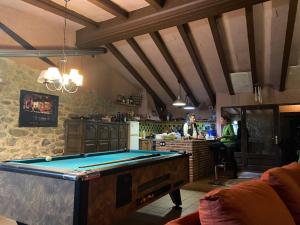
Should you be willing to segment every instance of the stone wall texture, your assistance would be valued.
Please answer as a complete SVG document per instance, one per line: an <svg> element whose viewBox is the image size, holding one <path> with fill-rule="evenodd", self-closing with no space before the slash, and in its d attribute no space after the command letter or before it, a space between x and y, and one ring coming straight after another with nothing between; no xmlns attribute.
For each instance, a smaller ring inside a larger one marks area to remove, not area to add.
<svg viewBox="0 0 300 225"><path fill-rule="evenodd" d="M64 129L63 124L66 119L73 115L85 115L97 112L105 114L114 114L119 111L121 106L105 100L89 92L87 88L80 90L76 93L72 94L58 92L49 92L44 85L40 84L36 81L40 71L32 69L26 66L20 65L10 60L1 58L0 61L0 161L14 159L37 157L43 157L49 155L62 155L64 146ZM19 113L19 104L20 90L25 90L55 95L59 96L59 104L58 127L44 128L22 128L18 127Z"/></svg>

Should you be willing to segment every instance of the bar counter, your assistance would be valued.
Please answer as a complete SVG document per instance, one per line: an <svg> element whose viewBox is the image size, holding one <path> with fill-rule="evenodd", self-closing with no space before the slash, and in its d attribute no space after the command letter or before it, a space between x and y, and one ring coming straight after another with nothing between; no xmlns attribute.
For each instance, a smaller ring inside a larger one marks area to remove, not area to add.
<svg viewBox="0 0 300 225"><path fill-rule="evenodd" d="M212 153L209 149L209 144L210 146L211 141L203 140L156 140L156 150L161 151L165 151L169 150L174 151L184 151L192 154L189 158L189 181L192 182L196 181L203 177L207 177L213 173L213 158Z"/></svg>

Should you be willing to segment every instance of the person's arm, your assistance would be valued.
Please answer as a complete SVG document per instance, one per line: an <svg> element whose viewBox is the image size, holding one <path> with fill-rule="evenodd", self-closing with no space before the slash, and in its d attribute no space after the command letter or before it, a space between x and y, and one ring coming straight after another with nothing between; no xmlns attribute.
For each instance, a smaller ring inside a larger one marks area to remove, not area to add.
<svg viewBox="0 0 300 225"><path fill-rule="evenodd" d="M223 137L228 138L234 137L235 136L233 128L231 124L230 125L229 124L227 128L224 132Z"/></svg>

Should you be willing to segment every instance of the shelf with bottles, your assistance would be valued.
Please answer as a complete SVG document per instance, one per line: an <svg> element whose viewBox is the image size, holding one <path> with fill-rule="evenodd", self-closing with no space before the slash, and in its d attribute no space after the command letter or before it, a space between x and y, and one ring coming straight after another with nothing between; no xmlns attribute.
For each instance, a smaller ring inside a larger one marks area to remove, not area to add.
<svg viewBox="0 0 300 225"><path fill-rule="evenodd" d="M137 107L141 105L142 103L143 98L142 93L138 93L133 95L128 96L118 95L116 102L118 104L127 106L132 107Z"/></svg>

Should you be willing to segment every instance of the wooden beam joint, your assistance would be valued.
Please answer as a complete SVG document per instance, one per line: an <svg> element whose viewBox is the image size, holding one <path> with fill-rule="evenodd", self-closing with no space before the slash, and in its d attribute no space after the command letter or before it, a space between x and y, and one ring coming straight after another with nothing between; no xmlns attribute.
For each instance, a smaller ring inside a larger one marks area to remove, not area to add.
<svg viewBox="0 0 300 225"><path fill-rule="evenodd" d="M81 15L74 11L69 9L66 10L64 6L58 4L50 0L22 0L22 1L35 6L62 17L66 17L68 19L72 21L80 24L86 26L91 27L98 28L98 23L82 15Z"/></svg>
<svg viewBox="0 0 300 225"><path fill-rule="evenodd" d="M129 15L129 13L118 5L113 2L110 0L87 0L97 6L114 15L118 17L120 17L124 19L127 19Z"/></svg>

